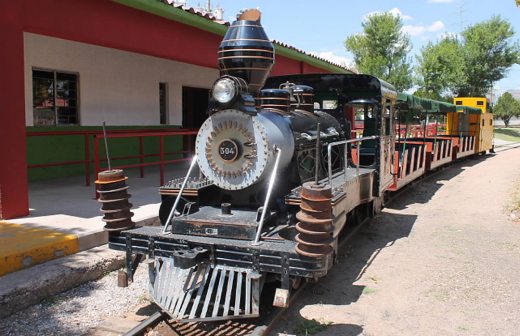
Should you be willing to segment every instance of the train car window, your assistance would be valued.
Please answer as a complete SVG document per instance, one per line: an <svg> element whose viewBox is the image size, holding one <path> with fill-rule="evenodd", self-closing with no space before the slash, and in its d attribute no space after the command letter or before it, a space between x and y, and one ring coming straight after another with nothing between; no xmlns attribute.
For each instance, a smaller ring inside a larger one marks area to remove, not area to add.
<svg viewBox="0 0 520 336"><path fill-rule="evenodd" d="M484 105L484 101L477 101L476 105L479 106L483 106Z"/></svg>
<svg viewBox="0 0 520 336"><path fill-rule="evenodd" d="M323 109L326 110L333 110L337 109L338 105L338 101L336 100L323 100L322 105L323 103Z"/></svg>
<svg viewBox="0 0 520 336"><path fill-rule="evenodd" d="M458 100L454 103L456 103L456 105L463 105L463 102L460 100Z"/></svg>
<svg viewBox="0 0 520 336"><path fill-rule="evenodd" d="M485 120L482 120L482 126L485 126Z"/></svg>
<svg viewBox="0 0 520 336"><path fill-rule="evenodd" d="M493 125L493 120L492 119L488 120L491 122L489 124L490 126Z"/></svg>

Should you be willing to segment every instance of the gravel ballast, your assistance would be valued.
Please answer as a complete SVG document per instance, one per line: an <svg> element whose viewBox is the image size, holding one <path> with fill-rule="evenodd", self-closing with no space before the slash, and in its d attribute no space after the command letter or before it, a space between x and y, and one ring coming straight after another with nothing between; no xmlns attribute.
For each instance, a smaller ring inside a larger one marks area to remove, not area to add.
<svg viewBox="0 0 520 336"><path fill-rule="evenodd" d="M148 300L148 272L146 264L140 264L134 278L135 281L125 288L117 287L117 270L108 273L98 280L89 282L67 291L50 297L39 303L0 320L0 335L10 335L14 336L33 335L84 335L103 321L113 316L121 316Z"/></svg>

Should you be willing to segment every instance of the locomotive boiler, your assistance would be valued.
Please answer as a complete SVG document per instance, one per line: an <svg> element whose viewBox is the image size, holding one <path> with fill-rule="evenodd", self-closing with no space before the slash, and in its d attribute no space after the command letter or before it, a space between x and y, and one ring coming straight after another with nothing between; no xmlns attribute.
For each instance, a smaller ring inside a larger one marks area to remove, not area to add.
<svg viewBox="0 0 520 336"><path fill-rule="evenodd" d="M391 126L385 134L384 107L397 96L392 86L371 76L342 74L286 76L267 78L275 59L274 50L260 23L260 11L247 10L230 26L218 50L220 76L212 86L207 117L196 136L195 153L185 177L173 180L160 188L162 200L159 216L163 227L147 226L110 234L110 248L126 250L129 275L134 271L133 256L147 255L152 261L149 274L152 296L157 304L174 318L185 321L212 320L258 316L260 298L264 284L268 282L276 284L273 305L287 308L291 291L303 280L315 281L326 275L334 263L339 238L347 222L355 222L379 209L383 192L392 180L390 168L394 142ZM360 139L350 139L350 129L344 113L353 106L360 107L373 122L372 134Z"/></svg>

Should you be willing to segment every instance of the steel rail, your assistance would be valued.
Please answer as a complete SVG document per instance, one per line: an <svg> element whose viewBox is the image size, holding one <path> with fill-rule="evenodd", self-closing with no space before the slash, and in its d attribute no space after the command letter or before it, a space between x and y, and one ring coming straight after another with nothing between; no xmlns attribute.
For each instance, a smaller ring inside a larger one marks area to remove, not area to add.
<svg viewBox="0 0 520 336"><path fill-rule="evenodd" d="M124 334L124 336L136 336L143 335L147 330L149 328L153 327L160 322L166 318L165 314L161 311L157 311L152 315Z"/></svg>

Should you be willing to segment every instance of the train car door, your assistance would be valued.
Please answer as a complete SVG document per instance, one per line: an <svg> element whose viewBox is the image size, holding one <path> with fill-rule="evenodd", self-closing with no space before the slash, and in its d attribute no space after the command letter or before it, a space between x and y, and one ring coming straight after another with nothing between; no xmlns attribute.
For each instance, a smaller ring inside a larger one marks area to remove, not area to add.
<svg viewBox="0 0 520 336"><path fill-rule="evenodd" d="M380 197L387 188L393 183L392 166L395 147L394 125L393 125L395 110L392 100L383 98L383 103L381 107L380 123L381 121L380 133L379 168L379 179L378 194Z"/></svg>

